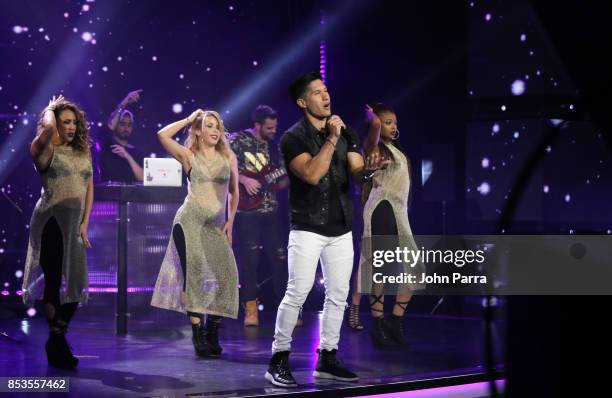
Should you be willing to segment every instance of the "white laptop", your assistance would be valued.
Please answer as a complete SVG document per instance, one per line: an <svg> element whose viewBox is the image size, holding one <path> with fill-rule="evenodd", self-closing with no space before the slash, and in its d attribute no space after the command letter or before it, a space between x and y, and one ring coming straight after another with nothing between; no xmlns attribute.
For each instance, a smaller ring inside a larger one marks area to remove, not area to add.
<svg viewBox="0 0 612 398"><path fill-rule="evenodd" d="M144 158L144 186L182 186L182 166L178 161L173 158Z"/></svg>

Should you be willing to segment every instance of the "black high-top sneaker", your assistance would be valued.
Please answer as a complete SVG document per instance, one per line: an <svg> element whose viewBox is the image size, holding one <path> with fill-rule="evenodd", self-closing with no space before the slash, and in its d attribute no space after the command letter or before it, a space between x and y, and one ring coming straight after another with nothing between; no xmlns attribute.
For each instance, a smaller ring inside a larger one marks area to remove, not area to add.
<svg viewBox="0 0 612 398"><path fill-rule="evenodd" d="M206 339L210 346L210 352L211 356L217 357L221 355L222 351L222 348L219 344L218 332L221 322L221 317L216 318L208 315L206 323Z"/></svg>
<svg viewBox="0 0 612 398"><path fill-rule="evenodd" d="M358 381L358 376L354 373L345 368L341 361L336 358L337 350L335 349L330 351L326 350L316 349L319 355L315 371L313 373L314 378L330 379L344 381Z"/></svg>
<svg viewBox="0 0 612 398"><path fill-rule="evenodd" d="M210 344L207 339L206 329L201 320L198 324L192 324L192 330L193 334L192 339L193 344L196 354L200 357L210 357L212 354L212 348Z"/></svg>
<svg viewBox="0 0 612 398"><path fill-rule="evenodd" d="M76 368L80 360L74 356L68 343L65 336L65 330L59 332L51 331L49 337L46 343L45 348L47 355L49 365L57 368L66 369L72 369Z"/></svg>
<svg viewBox="0 0 612 398"><path fill-rule="evenodd" d="M274 354L271 359L269 365L268 370L265 375L265 379L274 385L280 387L288 388L297 387L297 384L291 373L289 366L288 359L290 351L282 351Z"/></svg>

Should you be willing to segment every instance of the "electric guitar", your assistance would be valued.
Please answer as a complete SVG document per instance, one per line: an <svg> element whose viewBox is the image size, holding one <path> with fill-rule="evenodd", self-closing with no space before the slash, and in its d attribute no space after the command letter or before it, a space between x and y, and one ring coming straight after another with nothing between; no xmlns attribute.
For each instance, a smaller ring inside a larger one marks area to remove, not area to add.
<svg viewBox="0 0 612 398"><path fill-rule="evenodd" d="M259 191L254 195L249 195L243 184L239 183L239 201L238 208L241 210L250 210L260 206L264 199L267 192L273 192L279 189L278 180L282 177L286 175L286 171L282 168L274 169L270 164L266 164L260 171L256 172L245 170L241 171L240 174L258 181L261 185Z"/></svg>

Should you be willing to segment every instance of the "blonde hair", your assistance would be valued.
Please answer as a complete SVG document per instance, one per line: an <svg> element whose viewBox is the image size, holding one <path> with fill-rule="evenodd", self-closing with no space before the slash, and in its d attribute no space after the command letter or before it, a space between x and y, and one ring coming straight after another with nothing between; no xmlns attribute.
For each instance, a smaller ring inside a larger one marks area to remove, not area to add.
<svg viewBox="0 0 612 398"><path fill-rule="evenodd" d="M225 127L222 118L218 112L211 110L206 110L203 115L197 117L188 129L188 134L184 144L188 149L195 153L200 149L200 144L195 131L203 131L203 127L206 117L211 116L218 120L220 135L219 140L215 146L215 149L220 153L227 158L230 158L232 152L227 139L228 132Z"/></svg>

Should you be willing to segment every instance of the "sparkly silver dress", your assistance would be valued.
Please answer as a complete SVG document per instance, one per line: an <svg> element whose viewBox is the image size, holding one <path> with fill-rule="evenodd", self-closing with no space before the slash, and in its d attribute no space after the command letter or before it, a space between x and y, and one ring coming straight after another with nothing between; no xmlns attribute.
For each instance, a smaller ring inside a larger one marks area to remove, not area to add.
<svg viewBox="0 0 612 398"><path fill-rule="evenodd" d="M42 299L44 291L44 276L40 261L43 229L49 220L54 217L62 233L63 246L62 283L60 290L60 304L75 302L87 303L88 294L88 277L85 247L80 236L79 229L85 211L85 201L89 180L92 175L92 165L89 153L76 150L69 145L54 146L54 152L48 169L41 173L42 185L41 196L34 209L30 223L30 232L23 281L23 300L26 305L32 306L35 300Z"/></svg>
<svg viewBox="0 0 612 398"><path fill-rule="evenodd" d="M175 216L172 227L179 225L184 232L186 252L186 271L184 276L174 237L170 239L156 284L151 304L156 307L183 312L203 313L233 318L237 318L238 308L238 274L235 260L230 244L222 229L226 221L226 206L230 176L230 160L216 151L215 157L209 161L199 154L194 154L191 158L191 167L187 197Z"/></svg>
<svg viewBox="0 0 612 398"><path fill-rule="evenodd" d="M393 145L382 143L392 154L391 163L384 169L376 171L372 179L372 188L363 209L364 228L361 245L360 265L358 277L360 282L358 286L360 292L367 294L373 293L372 268L372 238L371 227L372 215L377 206L386 199L392 207L398 232L397 243L401 248L406 247L410 250L419 250L415 242L408 218L408 200L411 182L407 159L403 153ZM401 263L399 271L416 275L418 281L424 269L423 263L419 262L413 268L407 263ZM417 284L402 284L398 287L398 293L407 293L425 287ZM377 291L381 294L379 285ZM375 243L378 238L374 237Z"/></svg>

